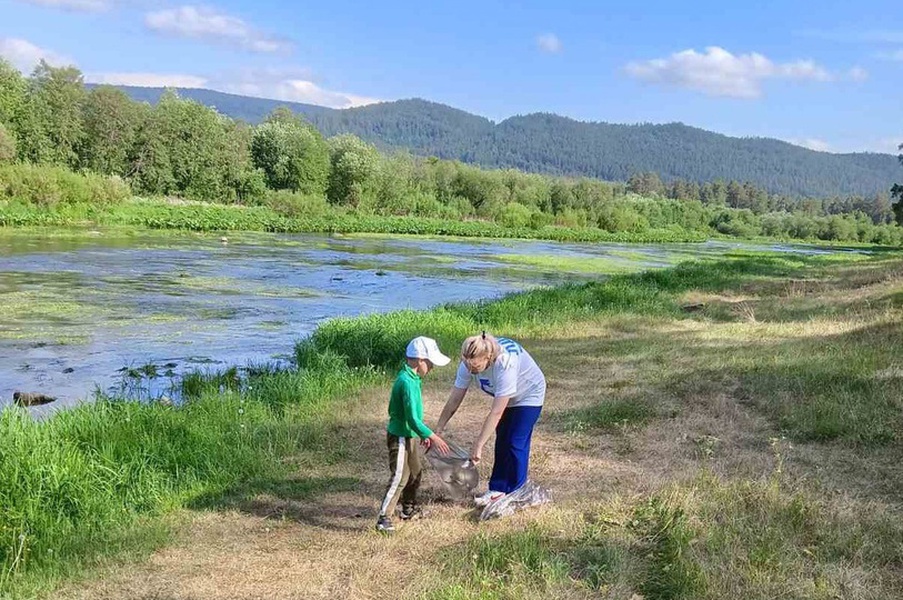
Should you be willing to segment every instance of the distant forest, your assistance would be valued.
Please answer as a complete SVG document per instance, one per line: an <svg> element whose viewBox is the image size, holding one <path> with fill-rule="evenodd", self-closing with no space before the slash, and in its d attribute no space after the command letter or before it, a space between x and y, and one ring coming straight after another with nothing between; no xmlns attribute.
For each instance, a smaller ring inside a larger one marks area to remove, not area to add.
<svg viewBox="0 0 903 600"><path fill-rule="evenodd" d="M721 181L749 182L771 193L805 197L827 197L849 195L871 195L889 190L898 177L898 165L894 155L869 153L837 154L819 152L770 138L734 138L677 123L629 125L581 122L551 114L537 114L513 117L496 124L487 119L451 107L422 100L402 100L343 110L226 94L208 90L182 89L177 92L239 120L258 124L276 107L284 104L310 121L327 137L348 132L383 149L406 149L418 155L452 159L491 168L512 168L544 174L593 177L611 181L626 181L635 173L654 172L666 183L679 179L699 183ZM122 87L132 98L155 103L163 92L162 88Z"/></svg>

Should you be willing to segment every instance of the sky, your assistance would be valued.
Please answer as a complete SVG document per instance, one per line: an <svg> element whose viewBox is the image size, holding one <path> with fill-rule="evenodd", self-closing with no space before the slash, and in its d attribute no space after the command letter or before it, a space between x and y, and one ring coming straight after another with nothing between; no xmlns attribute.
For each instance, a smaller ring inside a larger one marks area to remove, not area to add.
<svg viewBox="0 0 903 600"><path fill-rule="evenodd" d="M619 123L682 123L734 136L772 137L829 152L894 152L903 140L903 13L897 0L814 0L748 2L648 0L641 3L576 0L507 2L460 0L453 2L335 0L331 2L293 2L270 0L215 0L201 4L139 0L0 0L0 55L28 74L41 57L53 65L74 64L89 82L127 85L193 87L342 108L413 97L439 102L499 121L515 115L547 111L580 120Z"/></svg>

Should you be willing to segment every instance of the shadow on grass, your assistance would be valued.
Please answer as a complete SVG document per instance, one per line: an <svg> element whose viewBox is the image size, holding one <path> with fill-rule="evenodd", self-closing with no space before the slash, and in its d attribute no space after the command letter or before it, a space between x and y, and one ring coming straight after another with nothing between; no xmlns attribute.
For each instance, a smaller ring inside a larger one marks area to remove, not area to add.
<svg viewBox="0 0 903 600"><path fill-rule="evenodd" d="M323 529L338 531L358 531L361 527L347 524L342 521L368 516L373 512L373 506L350 502L342 498L342 494L360 491L365 482L357 477L316 476L312 477L266 478L248 481L219 493L201 496L191 503L190 508L208 510L235 510L266 519L288 520Z"/></svg>

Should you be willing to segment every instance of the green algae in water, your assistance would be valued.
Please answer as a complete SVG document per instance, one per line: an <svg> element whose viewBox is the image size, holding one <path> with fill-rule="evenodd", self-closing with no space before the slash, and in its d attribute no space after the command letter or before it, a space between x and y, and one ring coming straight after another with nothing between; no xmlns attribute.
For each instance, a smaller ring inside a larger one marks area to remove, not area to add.
<svg viewBox="0 0 903 600"><path fill-rule="evenodd" d="M505 254L496 256L495 259L506 263L538 268L546 271L557 272L565 271L570 273L606 275L635 272L643 269L643 264L627 264L619 260L592 256L588 257L540 255Z"/></svg>

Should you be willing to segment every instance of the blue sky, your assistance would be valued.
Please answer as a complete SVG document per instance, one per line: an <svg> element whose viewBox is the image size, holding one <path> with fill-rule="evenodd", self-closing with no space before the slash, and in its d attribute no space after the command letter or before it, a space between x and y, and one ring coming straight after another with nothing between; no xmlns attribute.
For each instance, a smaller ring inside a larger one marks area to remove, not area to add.
<svg viewBox="0 0 903 600"><path fill-rule="evenodd" d="M293 3L270 0L221 0L200 4L138 0L0 0L0 54L26 72L42 57L55 64L77 64L89 81L140 85L196 87L339 107L412 97L426 98L498 120L517 114L552 112L582 120L625 123L678 121L731 135L774 137L829 151L894 151L903 138L903 14L898 1L763 1L751 3L647 1L643 2L477 2L469 0L442 3L350 1Z"/></svg>

